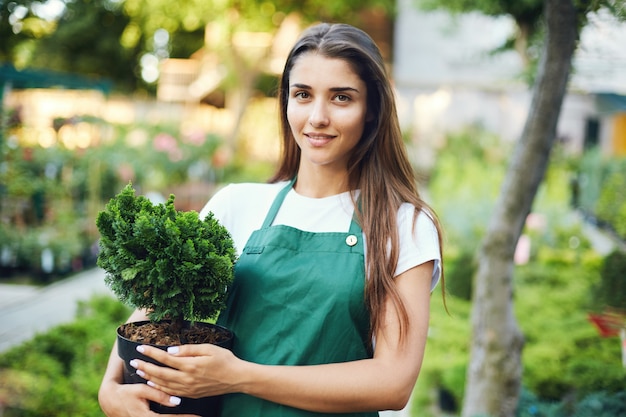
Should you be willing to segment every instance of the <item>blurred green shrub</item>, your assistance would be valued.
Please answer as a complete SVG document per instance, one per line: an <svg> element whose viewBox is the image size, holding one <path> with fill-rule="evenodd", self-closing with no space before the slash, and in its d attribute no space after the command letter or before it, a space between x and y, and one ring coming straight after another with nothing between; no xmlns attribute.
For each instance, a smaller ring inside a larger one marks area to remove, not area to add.
<svg viewBox="0 0 626 417"><path fill-rule="evenodd" d="M589 320L587 314L594 300L592 288L601 278L604 259L594 251L582 228L580 217L571 210L572 176L584 164L590 165L588 181L595 176L602 179L604 174L592 158L582 161L564 154L561 149L555 147L548 170L534 202L532 213L523 232L531 242L528 262L515 267L515 313L527 341L522 356L524 393L518 416L589 417L583 407L595 398L620 399L626 387L626 376L621 365L620 343L615 338L601 338ZM413 415L436 416L437 391L444 390L451 394L460 408L463 398L471 334L469 293L475 269L474 261L505 172L509 147L475 127L451 135L437 157L427 194L441 218L444 228L447 289L453 296L446 299L451 315L447 314L439 297L433 297L432 302L429 338L422 368L414 394ZM588 187L581 187L577 199L579 203L587 197L594 205L600 196L599 188L594 196ZM601 415L609 415L611 408L606 408Z"/></svg>
<svg viewBox="0 0 626 417"><path fill-rule="evenodd" d="M626 415L626 392L611 393L603 391L590 394L577 401L574 397L562 402L541 401L537 396L526 390L523 390L516 415L518 417L614 417Z"/></svg>
<svg viewBox="0 0 626 417"><path fill-rule="evenodd" d="M440 149L436 157L436 164L431 174L428 186L428 196L432 201L445 228L445 243L448 252L453 254L468 249L473 253L485 232L486 224L498 196L500 185L506 170L506 162L510 147L496 136L485 131L478 127L471 127L448 135L444 148Z"/></svg>
<svg viewBox="0 0 626 417"><path fill-rule="evenodd" d="M445 275L446 293L453 296L469 301L472 296L472 283L477 267L474 253L469 250L465 250L456 256L451 256L444 260L445 264Z"/></svg>
<svg viewBox="0 0 626 417"><path fill-rule="evenodd" d="M37 335L33 339L0 354L0 397L4 402L3 417L103 417L97 401L97 393L106 364L115 339L116 328L127 319L131 311L109 296L99 296L79 304L76 322L56 327L47 332Z"/></svg>
<svg viewBox="0 0 626 417"><path fill-rule="evenodd" d="M622 240L626 240L626 158L613 158L603 157L598 149L587 151L580 160L578 178L575 184L578 188L579 199L578 204L583 211L597 220L599 224L608 228L615 232Z"/></svg>
<svg viewBox="0 0 626 417"><path fill-rule="evenodd" d="M606 308L620 309L626 311L626 253L619 250L615 250L604 259L601 270L601 278L594 287L593 297L594 307L599 310Z"/></svg>

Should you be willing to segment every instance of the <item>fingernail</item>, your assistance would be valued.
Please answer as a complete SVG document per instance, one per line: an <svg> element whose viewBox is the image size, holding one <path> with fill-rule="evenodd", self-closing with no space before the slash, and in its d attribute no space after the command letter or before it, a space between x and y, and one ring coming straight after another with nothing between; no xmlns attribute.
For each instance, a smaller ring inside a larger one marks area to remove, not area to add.
<svg viewBox="0 0 626 417"><path fill-rule="evenodd" d="M132 368L137 368L138 366L138 362L134 359L129 362L130 366L134 367Z"/></svg>
<svg viewBox="0 0 626 417"><path fill-rule="evenodd" d="M136 347L136 350L141 353L144 353L145 349L144 350L144 346L140 345Z"/></svg>
<svg viewBox="0 0 626 417"><path fill-rule="evenodd" d="M173 347L168 347L167 352L170 354L177 354L179 351L179 347L177 346L171 346Z"/></svg>
<svg viewBox="0 0 626 417"><path fill-rule="evenodd" d="M147 385L152 386L150 387L155 387L156 385L155 383L151 381L147 381Z"/></svg>
<svg viewBox="0 0 626 417"><path fill-rule="evenodd" d="M174 405L180 405L181 401L181 398L175 396L171 396L169 400L170 403Z"/></svg>
<svg viewBox="0 0 626 417"><path fill-rule="evenodd" d="M136 374L140 376L140 377L144 377L145 376L145 372L141 370L136 370Z"/></svg>

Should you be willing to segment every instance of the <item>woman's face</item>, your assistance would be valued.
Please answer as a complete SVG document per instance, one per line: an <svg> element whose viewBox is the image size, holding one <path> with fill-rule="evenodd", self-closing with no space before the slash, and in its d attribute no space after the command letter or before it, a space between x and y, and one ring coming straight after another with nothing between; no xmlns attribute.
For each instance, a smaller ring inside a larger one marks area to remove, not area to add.
<svg viewBox="0 0 626 417"><path fill-rule="evenodd" d="M342 59L328 58L313 52L308 52L297 58L289 74L289 94L287 104L287 118L294 138L301 150L300 169L313 168L329 168L335 170L346 170L348 159L363 133L367 112L367 86L352 69L348 62Z"/></svg>

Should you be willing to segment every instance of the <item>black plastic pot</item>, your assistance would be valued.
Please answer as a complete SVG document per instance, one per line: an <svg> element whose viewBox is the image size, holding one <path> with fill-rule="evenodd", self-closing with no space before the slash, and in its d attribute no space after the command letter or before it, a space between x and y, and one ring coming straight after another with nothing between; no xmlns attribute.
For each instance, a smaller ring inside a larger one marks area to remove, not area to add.
<svg viewBox="0 0 626 417"><path fill-rule="evenodd" d="M157 413L164 414L193 414L205 417L218 417L221 406L221 396L213 396L195 399L183 397L180 405L173 407L167 407L157 403L151 402L151 410ZM137 375L136 370L130 364L131 360L136 359L160 365L160 363L140 353L136 350L137 346L146 344L132 341L121 335L123 325L117 328L118 355L124 360L124 383L146 383L146 380ZM229 330L221 326L214 324L198 322L194 325L199 326L213 327L215 331L224 334L224 341L215 344L221 347L232 349L233 333ZM169 346L150 345L166 351ZM132 323L138 325L148 323L148 321Z"/></svg>

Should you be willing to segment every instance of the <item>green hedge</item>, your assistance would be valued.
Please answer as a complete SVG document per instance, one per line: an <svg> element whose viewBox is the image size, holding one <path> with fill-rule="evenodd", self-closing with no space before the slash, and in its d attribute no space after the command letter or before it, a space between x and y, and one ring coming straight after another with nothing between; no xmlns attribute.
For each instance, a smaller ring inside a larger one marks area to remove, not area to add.
<svg viewBox="0 0 626 417"><path fill-rule="evenodd" d="M99 296L87 302L80 302L76 321L56 327L47 332L38 335L32 339L3 353L0 357L0 399L5 405L3 417L100 417L104 415L100 410L97 400L97 393L115 337L115 329L128 318L131 311L109 296Z"/></svg>
<svg viewBox="0 0 626 417"><path fill-rule="evenodd" d="M610 158L602 156L597 148L586 153L581 159L576 184L579 190L578 205L587 213L595 218L599 223L615 232L619 238L626 241L626 158Z"/></svg>

